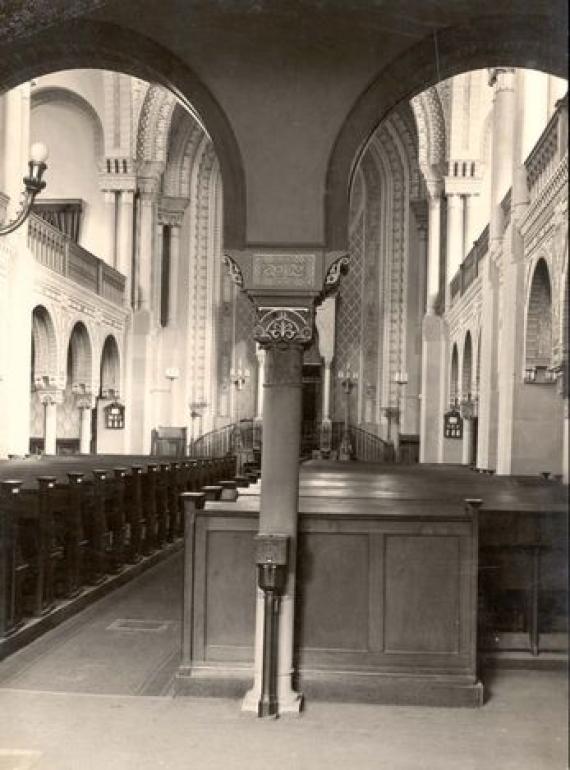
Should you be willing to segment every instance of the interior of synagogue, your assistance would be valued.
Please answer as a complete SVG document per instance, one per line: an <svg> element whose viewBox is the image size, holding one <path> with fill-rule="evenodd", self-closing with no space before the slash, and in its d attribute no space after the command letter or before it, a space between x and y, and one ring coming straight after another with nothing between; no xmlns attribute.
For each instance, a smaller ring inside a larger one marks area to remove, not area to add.
<svg viewBox="0 0 570 770"><path fill-rule="evenodd" d="M368 4L345 10L309 0L272 12L265 1L241 10L215 2L159 5L88 1L81 4L40 3L27 15L9 14L0 38L0 709L0 769L161 768L262 768L269 752L277 768L487 768L560 770L567 757L569 369L568 186L568 98L563 13L512 16L501 6L466 23L458 9L410 6L408 16ZM315 751L316 733L327 735L322 753ZM281 718L269 734L260 726L277 716ZM154 742L144 725L157 725Z"/></svg>

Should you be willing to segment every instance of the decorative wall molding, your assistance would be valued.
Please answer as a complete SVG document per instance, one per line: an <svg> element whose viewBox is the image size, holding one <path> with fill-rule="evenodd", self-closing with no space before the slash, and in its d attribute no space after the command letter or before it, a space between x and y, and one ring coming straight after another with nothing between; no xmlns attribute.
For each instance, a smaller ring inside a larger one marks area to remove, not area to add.
<svg viewBox="0 0 570 770"><path fill-rule="evenodd" d="M223 255L223 262L227 269L229 276L232 281L237 287L241 289L244 285L244 281L242 273L240 268L236 261L231 257L227 255Z"/></svg>

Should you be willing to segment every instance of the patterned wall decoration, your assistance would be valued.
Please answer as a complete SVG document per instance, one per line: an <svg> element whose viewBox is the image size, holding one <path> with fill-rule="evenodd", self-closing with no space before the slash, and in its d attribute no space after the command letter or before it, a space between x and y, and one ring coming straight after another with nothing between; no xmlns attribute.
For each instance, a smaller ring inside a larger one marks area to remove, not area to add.
<svg viewBox="0 0 570 770"><path fill-rule="evenodd" d="M241 417L253 417L255 413L255 404L257 365L255 340L253 338L253 331L255 319L255 308L245 293L234 287L235 315L234 352L234 365L240 365L244 369L248 369L250 373L249 379L239 397L239 413Z"/></svg>
<svg viewBox="0 0 570 770"><path fill-rule="evenodd" d="M397 405L399 396L395 379L396 371L407 367L406 345L408 274L409 264L416 256L409 254L410 198L421 196L421 189L417 151L417 136L410 107L405 107L392 115L378 128L359 166L351 194L350 229L350 267L339 288L336 322L335 374L348 366L359 375L359 383L352 393L350 403L350 421L379 426L383 407ZM335 376L333 407L334 419L343 419L345 398L339 379Z"/></svg>
<svg viewBox="0 0 570 770"><path fill-rule="evenodd" d="M379 262L381 217L380 194L380 180L377 166L368 157L363 160L362 168L366 183L367 196L370 202L367 211L365 226L365 248L362 294L362 330L361 395L360 422L374 423L378 394L377 378L379 349L378 340L382 333L383 319L379 319Z"/></svg>
<svg viewBox="0 0 570 770"><path fill-rule="evenodd" d="M349 366L354 373L359 371L359 353L361 345L361 299L364 257L366 216L365 212L366 194L365 183L361 171L357 175L351 202L349 238L350 262L349 269L341 282L337 300L336 321L336 346L333 373L334 377L332 405L333 420L340 420L344 418L345 398L337 374ZM358 397L355 389L351 396L350 411L354 415Z"/></svg>

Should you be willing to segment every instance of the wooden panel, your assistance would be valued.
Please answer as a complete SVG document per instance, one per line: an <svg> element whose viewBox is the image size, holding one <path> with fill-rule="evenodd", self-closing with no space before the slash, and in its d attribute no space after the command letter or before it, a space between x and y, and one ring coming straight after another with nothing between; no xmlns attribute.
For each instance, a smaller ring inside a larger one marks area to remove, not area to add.
<svg viewBox="0 0 570 770"><path fill-rule="evenodd" d="M368 646L369 535L365 534L347 534L339 532L334 534L323 534L315 533L305 534L300 538L297 586L297 603L296 608L299 633L304 649L366 650Z"/></svg>
<svg viewBox="0 0 570 770"><path fill-rule="evenodd" d="M459 558L459 539L455 537L390 535L385 538L385 575L384 618L385 652L457 653L459 649L459 585L460 581Z"/></svg>
<svg viewBox="0 0 570 770"><path fill-rule="evenodd" d="M212 647L221 646L253 647L255 623L255 593L256 579L253 536L252 532L228 531L208 531L206 545L207 552L206 567L206 608L205 629L206 657L208 657Z"/></svg>

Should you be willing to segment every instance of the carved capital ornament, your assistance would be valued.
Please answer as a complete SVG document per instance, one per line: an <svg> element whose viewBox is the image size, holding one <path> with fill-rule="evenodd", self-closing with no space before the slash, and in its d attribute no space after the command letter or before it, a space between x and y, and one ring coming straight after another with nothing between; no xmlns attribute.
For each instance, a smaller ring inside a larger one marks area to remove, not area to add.
<svg viewBox="0 0 570 770"><path fill-rule="evenodd" d="M314 312L313 307L258 307L256 322L254 329L254 338L262 345L280 344L284 345L297 344L307 344L312 340Z"/></svg>

